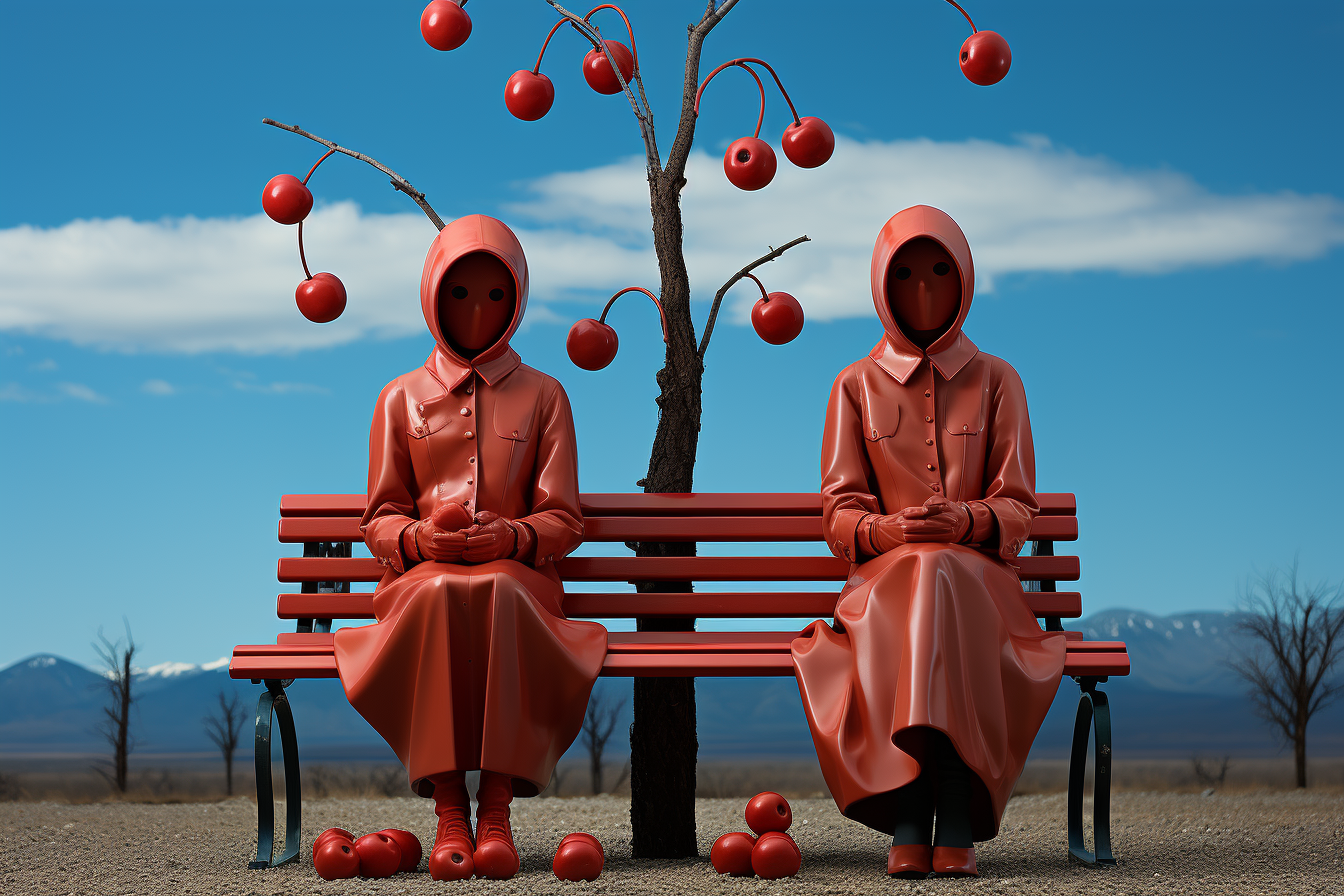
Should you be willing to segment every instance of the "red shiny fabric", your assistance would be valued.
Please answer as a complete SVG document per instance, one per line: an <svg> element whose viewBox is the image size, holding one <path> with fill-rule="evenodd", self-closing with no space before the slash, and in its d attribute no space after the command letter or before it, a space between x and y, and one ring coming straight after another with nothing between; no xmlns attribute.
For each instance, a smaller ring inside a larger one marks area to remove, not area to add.
<svg viewBox="0 0 1344 896"><path fill-rule="evenodd" d="M508 343L526 307L528 276L521 246L507 225L475 214L455 221L442 230L427 255L421 286L422 309L437 347L422 367L396 378L380 394L371 429L367 508L361 527L369 550L387 569L374 594L375 625L341 629L334 635L337 667L349 701L390 744L409 772L412 788L424 797L433 795L432 775L480 769L511 775L517 795L533 795L546 786L558 759L580 731L589 695L606 653L606 630L596 623L565 620L561 609L562 587L553 563L582 542L574 427L567 398L558 381L523 364ZM438 285L455 259L476 251L490 252L508 265L517 285L516 314L498 341L470 360L453 352L438 322ZM531 534L526 562L509 559L480 564L416 562L403 551L402 532L445 500L460 503L470 512L493 511Z"/></svg>
<svg viewBox="0 0 1344 896"><path fill-rule="evenodd" d="M821 454L824 529L832 552L855 563L837 605L833 626L817 621L793 642L794 664L823 774L842 814L890 835L900 790L921 772L924 729L944 731L973 773L971 814L974 839L991 839L1061 677L1065 655L1065 636L1040 630L1008 559L1020 552L1037 512L1033 448L1024 390L1017 374L1007 362L979 351L960 330L972 300L974 277L970 248L955 221L937 209L919 205L893 216L878 236L870 272L874 303L887 335L872 351L838 375L830 397ZM916 237L931 237L948 250L960 269L963 298L954 324L923 351L900 332L886 295L886 268L899 246ZM973 523L967 544L907 543L874 558L866 555L856 532L868 514L894 514L937 495L970 504Z"/></svg>

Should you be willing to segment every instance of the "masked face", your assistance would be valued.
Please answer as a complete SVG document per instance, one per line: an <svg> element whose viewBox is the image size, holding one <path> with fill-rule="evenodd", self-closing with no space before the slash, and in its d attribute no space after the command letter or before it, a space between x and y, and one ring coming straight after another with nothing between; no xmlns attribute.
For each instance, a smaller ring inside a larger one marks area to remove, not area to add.
<svg viewBox="0 0 1344 896"><path fill-rule="evenodd" d="M886 292L894 317L906 335L925 348L944 332L956 317L962 298L961 276L953 258L939 243L925 236L907 242L899 248L888 266Z"/></svg>
<svg viewBox="0 0 1344 896"><path fill-rule="evenodd" d="M495 256L485 252L472 252L455 261L444 275L440 284L438 300L438 320L444 336L451 346L466 358L472 358L498 341L513 319L517 303L516 286L509 268Z"/></svg>

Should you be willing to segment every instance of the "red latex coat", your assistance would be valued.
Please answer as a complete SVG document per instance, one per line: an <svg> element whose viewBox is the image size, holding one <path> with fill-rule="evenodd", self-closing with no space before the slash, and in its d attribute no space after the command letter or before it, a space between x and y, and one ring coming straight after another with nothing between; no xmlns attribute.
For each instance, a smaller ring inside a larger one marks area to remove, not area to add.
<svg viewBox="0 0 1344 896"><path fill-rule="evenodd" d="M875 306L887 334L867 356L841 371L830 395L822 451L824 531L833 553L854 562L831 626L817 621L792 645L796 672L823 773L842 814L891 834L899 789L920 775L925 728L942 730L974 774L971 814L974 839L991 839L1062 675L1065 636L1041 632L1010 564L1027 539L1036 512L1033 446L1023 386L1010 364L979 351L960 330L971 305L974 278L970 248L955 221L937 209L920 205L893 216L879 234L872 259L871 280ZM885 290L888 265L901 244L918 237L932 237L953 256L962 277L962 301L954 324L924 351L908 339L896 322ZM970 545L915 542L873 558L863 553L855 530L869 513L892 514L939 494L971 505Z"/></svg>
<svg viewBox="0 0 1344 896"><path fill-rule="evenodd" d="M442 230L427 254L421 285L422 309L437 346L423 366L395 379L380 394L371 429L367 508L361 527L369 550L387 569L375 592L376 625L342 629L335 636L337 664L349 701L393 747L421 796L433 795L429 777L441 772L482 769L511 775L517 795L532 795L547 785L556 761L580 731L589 695L606 653L606 632L599 624L565 620L561 609L562 587L552 563L582 543L583 525L579 504L574 426L567 397L558 381L523 364L508 344L525 311L528 282L526 261L515 235L500 221L475 214L452 222ZM437 321L439 284L455 259L482 250L502 260L514 275L518 298L514 317L499 341L470 361L456 354ZM470 511L490 511L527 527L535 539L525 563L508 559L473 565L427 561L412 565L402 547L402 531L416 520L428 518L440 501L460 502Z"/></svg>

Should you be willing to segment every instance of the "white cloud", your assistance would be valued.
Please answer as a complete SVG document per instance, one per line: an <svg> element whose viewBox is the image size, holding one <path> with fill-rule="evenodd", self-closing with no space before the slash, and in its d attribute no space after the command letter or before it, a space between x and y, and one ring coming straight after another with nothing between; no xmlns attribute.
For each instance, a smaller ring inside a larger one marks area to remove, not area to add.
<svg viewBox="0 0 1344 896"><path fill-rule="evenodd" d="M79 383L59 383L56 388L63 396L95 404L108 404L108 399L87 385Z"/></svg>
<svg viewBox="0 0 1344 896"><path fill-rule="evenodd" d="M141 387L141 391L147 394L164 397L174 395L177 390L171 384L164 380L160 379L151 379L144 382Z"/></svg>
<svg viewBox="0 0 1344 896"><path fill-rule="evenodd" d="M871 314L867 270L873 239L887 216L913 203L943 207L961 223L972 243L981 290L991 289L994 278L1021 272L1112 271L1143 274L1248 261L1284 262L1317 257L1344 241L1344 203L1333 197L1283 193L1214 194L1180 172L1129 169L1101 157L1083 157L1036 137L1011 145L982 141L859 142L840 137L834 158L822 168L803 171L782 160L774 183L758 193L742 193L726 183L718 156L694 152L683 197L687 259L696 296L707 300L728 276L767 249L806 232L814 239L758 272L769 288L794 292L814 320ZM313 325L298 315L291 292L301 279L293 229L264 218L75 221L49 230L25 226L0 231L0 329L125 351L274 353L421 332L417 278L434 229L421 214L365 215L347 201L316 210L304 230L311 264L340 275L351 297L346 312L333 324ZM625 285L657 286L643 163L636 159L537 179L530 199L507 210L530 257L534 303L531 324L569 318L542 306L553 299L596 299ZM755 299L745 285L734 292L738 320ZM300 384L271 384L269 391L302 388Z"/></svg>

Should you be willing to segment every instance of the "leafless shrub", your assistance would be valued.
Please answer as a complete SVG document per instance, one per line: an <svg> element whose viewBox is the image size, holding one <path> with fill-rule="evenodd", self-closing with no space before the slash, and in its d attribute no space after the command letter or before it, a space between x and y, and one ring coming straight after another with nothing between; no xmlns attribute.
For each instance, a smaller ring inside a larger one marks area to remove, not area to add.
<svg viewBox="0 0 1344 896"><path fill-rule="evenodd" d="M604 690L594 689L590 697L581 732L581 740L588 752L591 793L596 794L603 793L603 754L607 743L614 732L619 717L625 706L624 699L612 702ZM628 774L628 765L624 774Z"/></svg>
<svg viewBox="0 0 1344 896"><path fill-rule="evenodd" d="M128 624L124 621L126 632L126 641L109 642L100 629L94 647L103 665L109 702L104 708L105 717L97 729L112 749L111 759L93 768L120 794L127 791L128 758L134 744L129 732L131 706L134 701L133 690L132 662L136 649Z"/></svg>
<svg viewBox="0 0 1344 896"><path fill-rule="evenodd" d="M1230 756L1223 756L1216 772L1213 769L1213 764L1207 764L1198 756L1191 757L1192 769L1196 779L1207 790L1217 790L1223 786L1228 772L1231 767Z"/></svg>
<svg viewBox="0 0 1344 896"><path fill-rule="evenodd" d="M218 694L218 706L211 715L203 717L202 721L208 737L220 750L224 760L226 772L226 795L233 796L233 756L240 738L243 724L246 720L246 713L238 693L227 694L222 689Z"/></svg>

